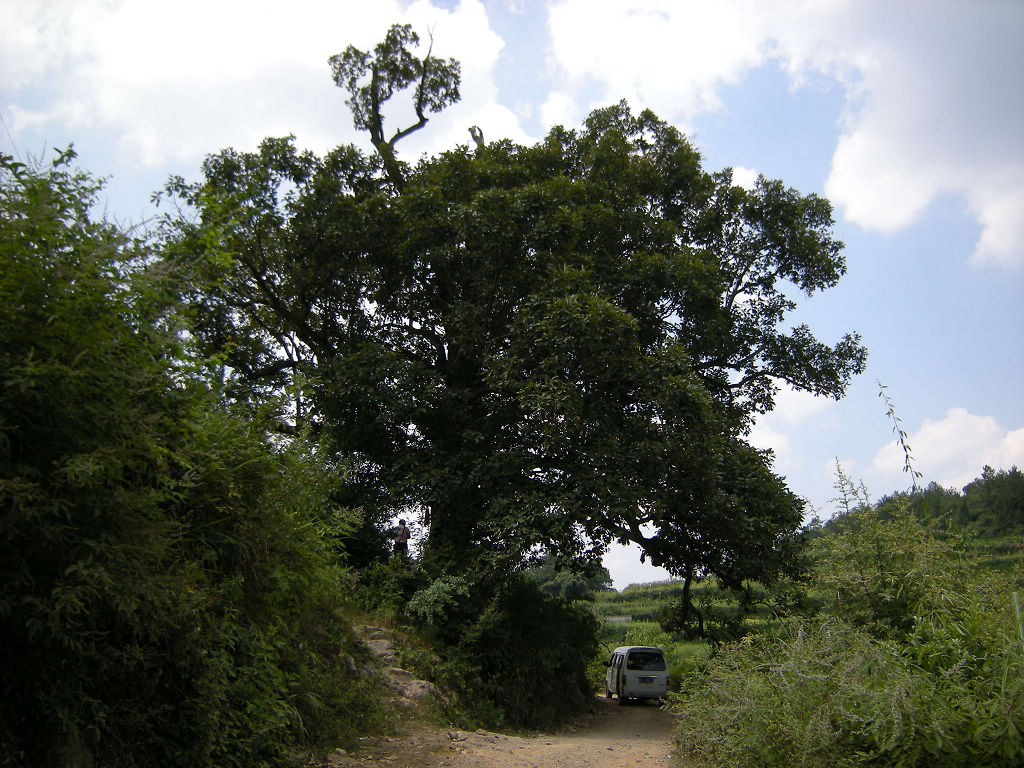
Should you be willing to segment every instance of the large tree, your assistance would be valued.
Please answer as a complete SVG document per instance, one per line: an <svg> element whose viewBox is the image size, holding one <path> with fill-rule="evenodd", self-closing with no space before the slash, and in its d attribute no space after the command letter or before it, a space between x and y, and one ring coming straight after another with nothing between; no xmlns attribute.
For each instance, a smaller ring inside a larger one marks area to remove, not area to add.
<svg viewBox="0 0 1024 768"><path fill-rule="evenodd" d="M203 181L169 185L198 210L166 252L190 259L215 241L229 253L217 290L198 295L200 336L231 367L240 399L287 386L296 393L296 413L359 468L352 479L364 505L382 512L429 510L428 558L443 568L466 569L485 561L516 568L540 548L567 557L596 557L611 540L638 542L652 561L680 574L716 573L728 581L769 577L788 561L803 507L771 469L771 457L743 440L755 416L770 410L779 383L837 399L866 360L858 335L849 334L831 346L817 340L806 326L783 329L797 293L808 295L835 284L846 269L827 201L763 178L749 191L733 184L730 170L708 174L683 134L648 111L636 115L623 103L593 112L578 131L556 126L533 147L503 141L459 147L409 166L396 158L395 144L458 95L458 64L411 53L417 39L410 29L397 26L371 54L351 48L331 59L336 82L348 91L356 126L369 131L375 155L344 145L320 157L296 150L291 139L267 139L256 152L221 151L205 160ZM386 139L385 106L409 86L418 120Z"/></svg>

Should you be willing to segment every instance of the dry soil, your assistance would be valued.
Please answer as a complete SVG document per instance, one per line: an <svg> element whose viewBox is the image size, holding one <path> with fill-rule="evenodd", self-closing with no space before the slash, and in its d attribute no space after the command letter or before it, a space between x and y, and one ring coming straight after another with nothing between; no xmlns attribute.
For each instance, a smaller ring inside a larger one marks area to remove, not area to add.
<svg viewBox="0 0 1024 768"><path fill-rule="evenodd" d="M368 742L356 753L330 755L332 766L388 766L398 768L627 768L634 766L649 768L670 768L672 747L672 717L652 702L632 702L622 707L615 700L595 699L595 711L579 719L567 729L553 734L522 737L484 731L468 732L433 728L420 723L411 723L406 733L399 737Z"/></svg>

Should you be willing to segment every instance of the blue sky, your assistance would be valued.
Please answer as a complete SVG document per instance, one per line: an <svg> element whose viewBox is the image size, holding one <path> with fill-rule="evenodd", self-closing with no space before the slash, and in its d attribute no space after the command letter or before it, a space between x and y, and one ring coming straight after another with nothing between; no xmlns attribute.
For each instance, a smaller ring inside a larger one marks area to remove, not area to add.
<svg viewBox="0 0 1024 768"><path fill-rule="evenodd" d="M369 49L396 20L433 30L435 53L463 61L462 101L403 144L406 159L469 142L468 125L480 125L487 138L535 142L555 123L576 126L591 109L626 98L635 109L648 107L689 134L710 170L734 166L739 182L762 174L834 201L837 235L845 242L849 273L835 289L802 302L791 321L808 323L822 340L834 341L849 329L859 331L869 349L869 367L839 403L783 390L774 411L759 422L750 440L776 453L776 468L822 517L831 514L835 461L876 497L909 486L876 381L886 384L925 480L957 489L990 466L1024 466L1024 307L1024 11L1018 0L933 0L926 2L716 0L712 2L608 0L292 1L181 0L173 4L136 0L0 0L0 150L25 158L74 141L83 167L110 178L104 202L110 215L129 223L153 215L148 198L171 173L195 177L203 155L227 146L250 150L264 136L294 133L300 145L320 152L342 142L366 143L355 132L325 60L350 44ZM663 575L639 564L636 551L622 549L606 559L618 587Z"/></svg>

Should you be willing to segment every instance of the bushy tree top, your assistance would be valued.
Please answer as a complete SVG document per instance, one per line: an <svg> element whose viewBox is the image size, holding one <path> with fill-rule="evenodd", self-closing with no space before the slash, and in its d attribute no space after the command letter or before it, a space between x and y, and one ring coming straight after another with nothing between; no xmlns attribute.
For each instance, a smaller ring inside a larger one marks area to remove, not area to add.
<svg viewBox="0 0 1024 768"><path fill-rule="evenodd" d="M217 289L198 296L201 336L209 353L223 356L235 372L239 399L280 387L299 388L308 419L337 450L356 459L358 498L380 511L429 510L428 556L459 570L481 562L517 569L541 549L569 557L597 557L610 540L639 542L653 562L678 573L715 572L726 580L770 576L792 555L803 506L771 470L770 457L743 439L755 415L770 410L778 383L838 399L866 359L856 333L825 345L805 326L783 329L796 292L808 295L834 285L846 269L828 201L762 178L750 192L732 184L731 172L707 173L686 137L648 111L636 115L623 103L593 112L577 131L555 126L543 141L528 147L505 141L454 149L407 166L394 157L394 140L382 148L382 103L412 85L414 102L439 108L455 97L452 64L409 56L413 39L399 27L373 54L350 50L331 60L337 82L348 90L357 125L371 131L376 157L344 145L321 157L296 150L291 139L267 139L256 153L225 150L206 159L203 181L170 185L199 211L166 249L176 259L200 259L213 240L231 256Z"/></svg>

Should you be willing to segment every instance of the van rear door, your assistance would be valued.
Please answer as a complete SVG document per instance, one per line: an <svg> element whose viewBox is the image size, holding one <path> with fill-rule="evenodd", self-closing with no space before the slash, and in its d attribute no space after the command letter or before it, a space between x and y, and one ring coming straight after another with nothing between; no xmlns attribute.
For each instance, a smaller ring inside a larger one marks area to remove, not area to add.
<svg viewBox="0 0 1024 768"><path fill-rule="evenodd" d="M623 674L621 691L628 697L645 698L662 698L668 693L668 669L663 652L656 648L639 648L630 650L626 655Z"/></svg>

